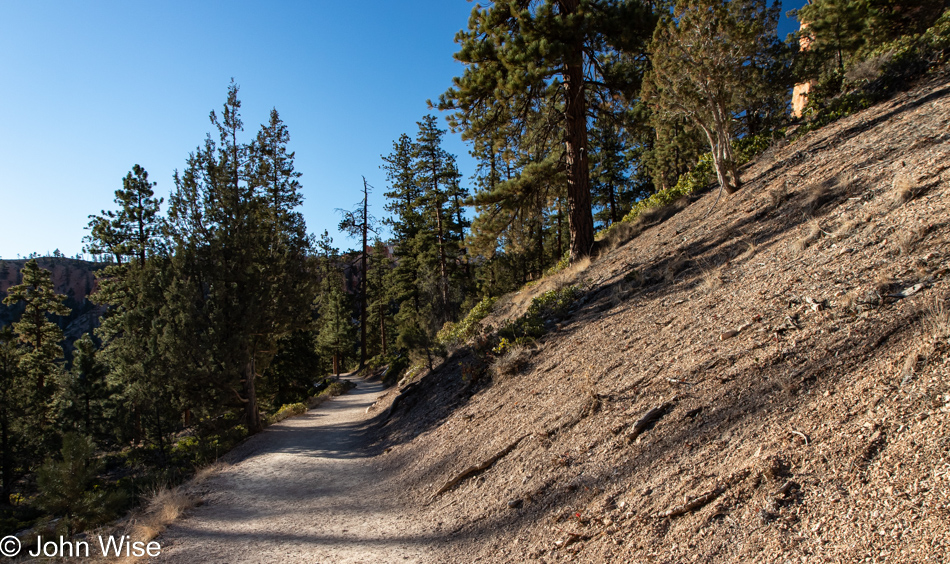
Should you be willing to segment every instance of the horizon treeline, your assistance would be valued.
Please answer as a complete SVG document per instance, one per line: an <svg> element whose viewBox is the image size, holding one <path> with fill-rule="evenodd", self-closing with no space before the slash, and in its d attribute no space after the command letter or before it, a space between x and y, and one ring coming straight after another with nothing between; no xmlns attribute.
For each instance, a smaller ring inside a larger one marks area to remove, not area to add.
<svg viewBox="0 0 950 564"><path fill-rule="evenodd" d="M242 121L237 85L231 83L221 112L210 112L211 133L185 160L166 201L156 195L147 171L135 164L115 193L115 208L91 217L85 251L107 259L92 299L107 308L98 328L71 344L67 362L61 329L50 320L68 313L46 272L31 258L22 269L22 283L11 288L3 303L24 313L0 334L0 532L11 531L44 515L66 516L61 526L74 530L100 520L152 485L176 481L262 428L282 408L306 403L326 385L325 376L355 368L384 368L388 382L433 367L450 345L444 335L471 310L485 315L493 298L598 252L598 233L633 217L650 202L668 202L716 184L728 195L742 188L741 166L751 155L785 139L790 124L805 132L878 100L946 62L950 46L950 21L946 1L814 0L797 14L809 26L786 42L776 35L781 5L758 0L623 1L619 0L500 0L474 8L467 27L456 35L464 71L431 106L448 113L449 127L468 141L479 168L466 180L442 145L445 132L434 115L422 116L415 131L401 135L381 161L387 183L381 202L365 180L354 210L343 210L339 228L362 242L359 249L341 252L327 231L310 235L299 210L303 197L288 128L275 110L250 139ZM811 84L803 119L792 120L789 105L793 84Z"/></svg>

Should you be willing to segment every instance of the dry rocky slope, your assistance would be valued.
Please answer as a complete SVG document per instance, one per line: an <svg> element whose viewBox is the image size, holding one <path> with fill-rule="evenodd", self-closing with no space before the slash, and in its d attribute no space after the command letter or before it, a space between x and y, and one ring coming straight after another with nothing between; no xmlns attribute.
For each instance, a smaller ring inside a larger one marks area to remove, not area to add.
<svg viewBox="0 0 950 564"><path fill-rule="evenodd" d="M743 170L744 189L716 204L714 190L682 204L675 215L595 259L586 270L555 282L580 284L587 292L573 312L538 342L524 371L474 385L464 376L477 371L478 359L463 350L407 387L394 389L374 406L378 465L405 480L409 514L446 542L441 559L447 562L946 562L950 557L950 280L950 80L943 77L766 153ZM517 295L499 307L492 325L517 308ZM473 471L440 494L436 493L470 466Z"/></svg>

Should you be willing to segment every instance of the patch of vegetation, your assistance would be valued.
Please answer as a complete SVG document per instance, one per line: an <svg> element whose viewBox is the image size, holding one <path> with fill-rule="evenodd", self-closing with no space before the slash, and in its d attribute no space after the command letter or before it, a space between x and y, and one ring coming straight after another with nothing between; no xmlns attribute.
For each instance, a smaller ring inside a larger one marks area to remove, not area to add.
<svg viewBox="0 0 950 564"><path fill-rule="evenodd" d="M928 29L922 33L902 36L894 40L883 44L850 63L846 70L829 73L809 94L809 101L803 113L808 122L795 132L800 136L869 107L910 86L912 80L942 67L950 60L950 10L948 10Z"/></svg>
<svg viewBox="0 0 950 564"><path fill-rule="evenodd" d="M391 386L397 383L404 372L409 368L410 360L408 352L402 351L389 359L388 366L381 376L381 380L386 386Z"/></svg>
<svg viewBox="0 0 950 564"><path fill-rule="evenodd" d="M715 172L711 152L701 155L696 165L688 172L680 176L676 185L666 190L660 190L648 197L640 200L633 205L631 209L621 221L598 233L598 238L606 237L623 223L633 222L651 210L673 205L682 198L690 195L706 188L715 181ZM744 165L763 152L771 146L776 138L784 137L784 130L772 131L753 136L743 137L732 142L734 153L738 166Z"/></svg>
<svg viewBox="0 0 950 564"><path fill-rule="evenodd" d="M500 339L499 344L492 350L497 354L502 354L513 345L524 345L544 335L547 330L547 325L564 316L582 292L578 287L572 285L546 292L534 298L526 313L517 319L507 323L499 330L498 335Z"/></svg>
<svg viewBox="0 0 950 564"><path fill-rule="evenodd" d="M341 380L339 381L335 381L317 395L311 397L308 401L308 407L313 408L332 398L343 394L357 386L348 380Z"/></svg>
<svg viewBox="0 0 950 564"><path fill-rule="evenodd" d="M271 424L282 421L290 417L305 414L308 408L304 403L294 403L292 404L284 404L278 411L268 418L268 423Z"/></svg>
<svg viewBox="0 0 950 564"><path fill-rule="evenodd" d="M37 478L40 494L37 500L39 507L51 515L63 516L57 526L57 533L72 534L101 524L115 518L119 512L127 507L127 498L124 492L106 486L97 479L104 466L103 461L95 456L95 446L90 438L74 433L64 434L60 459L48 459L38 471Z"/></svg>
<svg viewBox="0 0 950 564"><path fill-rule="evenodd" d="M496 297L485 297L469 311L465 318L457 323L446 323L436 336L437 343L443 347L450 347L460 345L476 335L481 329L481 322L486 316L490 314L497 299Z"/></svg>

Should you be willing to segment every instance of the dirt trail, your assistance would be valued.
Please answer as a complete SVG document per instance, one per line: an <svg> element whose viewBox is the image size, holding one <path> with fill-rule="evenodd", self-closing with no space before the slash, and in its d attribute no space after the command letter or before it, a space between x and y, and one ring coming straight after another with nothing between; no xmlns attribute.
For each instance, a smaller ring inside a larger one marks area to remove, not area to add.
<svg viewBox="0 0 950 564"><path fill-rule="evenodd" d="M429 561L433 540L400 501L405 492L387 476L380 475L366 446L370 416L365 409L385 391L380 383L355 380L359 387L301 416L273 425L231 453L232 465L205 482L204 504L170 527L159 539L163 549L156 562L324 562L343 563L412 562Z"/></svg>

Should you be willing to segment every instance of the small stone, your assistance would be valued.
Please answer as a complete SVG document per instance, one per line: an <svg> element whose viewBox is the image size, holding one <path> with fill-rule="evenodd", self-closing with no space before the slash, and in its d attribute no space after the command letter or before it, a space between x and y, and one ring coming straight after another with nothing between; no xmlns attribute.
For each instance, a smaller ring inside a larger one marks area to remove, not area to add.
<svg viewBox="0 0 950 564"><path fill-rule="evenodd" d="M733 338L738 335L738 332L734 330L728 330L720 334L719 339L719 340L724 341Z"/></svg>
<svg viewBox="0 0 950 564"><path fill-rule="evenodd" d="M523 500L521 499L515 499L514 500L510 500L507 504L509 508L515 509L520 508L523 504Z"/></svg>

